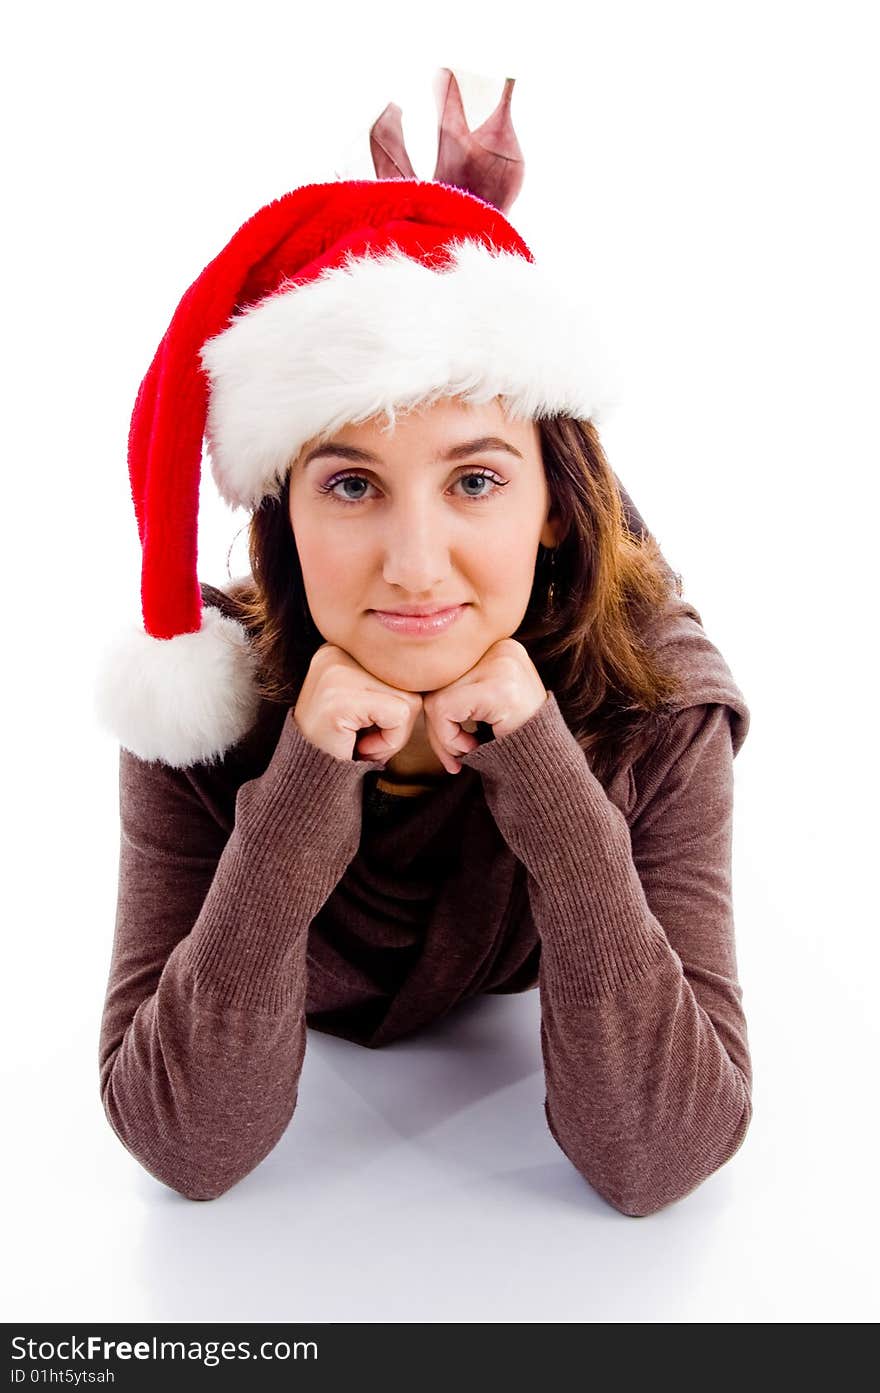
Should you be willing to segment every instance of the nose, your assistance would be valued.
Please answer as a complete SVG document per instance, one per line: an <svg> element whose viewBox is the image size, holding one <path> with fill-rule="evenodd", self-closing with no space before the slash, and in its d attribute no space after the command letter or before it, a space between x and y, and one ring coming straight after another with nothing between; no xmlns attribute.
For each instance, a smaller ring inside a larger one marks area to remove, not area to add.
<svg viewBox="0 0 880 1393"><path fill-rule="evenodd" d="M439 511L426 504L416 502L409 506L402 506L396 514L388 520L389 524L384 540L383 579L387 585L396 587L414 596L433 593L445 585L451 569L450 549L447 531Z"/></svg>

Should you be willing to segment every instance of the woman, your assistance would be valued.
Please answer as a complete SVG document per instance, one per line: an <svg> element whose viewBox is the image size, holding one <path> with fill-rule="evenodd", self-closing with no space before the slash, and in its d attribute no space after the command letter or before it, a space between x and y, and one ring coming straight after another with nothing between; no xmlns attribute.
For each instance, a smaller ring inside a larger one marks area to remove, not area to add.
<svg viewBox="0 0 880 1393"><path fill-rule="evenodd" d="M607 462L595 426L599 393L587 322L565 281L550 281L502 214L472 193L446 184L380 179L298 189L251 218L184 296L137 396L128 458L143 550L143 628L108 655L101 714L120 739L121 842L117 923L100 1039L101 1093L108 1119L121 1141L153 1175L193 1200L222 1195L272 1151L294 1114L308 1025L374 1048L413 1032L473 995L540 988L547 1124L561 1149L594 1189L624 1215L647 1215L690 1192L738 1150L751 1118L751 1066L735 954L730 867L734 757L746 735L750 713L724 662ZM195 514L202 429L206 426L215 480L227 501L251 507L250 576L222 592L195 580Z"/></svg>

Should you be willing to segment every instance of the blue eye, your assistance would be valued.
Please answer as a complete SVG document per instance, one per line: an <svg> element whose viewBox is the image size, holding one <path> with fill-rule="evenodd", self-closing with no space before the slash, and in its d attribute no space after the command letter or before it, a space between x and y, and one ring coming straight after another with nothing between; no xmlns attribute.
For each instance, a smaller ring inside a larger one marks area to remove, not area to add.
<svg viewBox="0 0 880 1393"><path fill-rule="evenodd" d="M361 476L349 475L337 480L333 487L334 489L341 484L355 483L360 484L366 484L369 482ZM359 501L363 494L359 494L354 497L348 496L343 496L345 501L354 502ZM340 497L334 493L333 497Z"/></svg>
<svg viewBox="0 0 880 1393"><path fill-rule="evenodd" d="M363 501L366 495L362 492L355 497L344 495L336 492L340 485L352 482L369 485L370 481L362 473L350 471L344 474L335 475L324 484L319 486L319 491L336 501L346 504L355 504ZM490 490L484 490L478 493L466 492L463 496L471 501L481 502L498 495L507 482L488 471L478 470L469 470L459 475L455 482L460 483L465 480L485 480L495 486Z"/></svg>

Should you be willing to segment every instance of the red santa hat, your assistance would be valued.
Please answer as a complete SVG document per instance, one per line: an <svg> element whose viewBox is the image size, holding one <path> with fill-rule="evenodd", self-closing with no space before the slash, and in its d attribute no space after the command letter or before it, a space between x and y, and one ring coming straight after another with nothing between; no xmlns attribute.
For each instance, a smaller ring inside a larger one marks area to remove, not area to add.
<svg viewBox="0 0 880 1393"><path fill-rule="evenodd" d="M254 661L244 626L202 603L197 570L197 518L203 442L217 488L229 506L255 510L265 496L276 496L304 443L383 413L391 426L396 412L452 395L479 405L499 396L510 418L536 419L561 413L595 420L609 399L605 357L590 309L582 303L583 264L577 253L568 267L540 265L503 213L471 192L433 180L382 178L305 185L272 202L250 217L185 292L137 393L128 440L128 467L142 553L142 618L105 649L97 685L98 719L131 753L176 767L218 760L251 729L259 704Z"/></svg>

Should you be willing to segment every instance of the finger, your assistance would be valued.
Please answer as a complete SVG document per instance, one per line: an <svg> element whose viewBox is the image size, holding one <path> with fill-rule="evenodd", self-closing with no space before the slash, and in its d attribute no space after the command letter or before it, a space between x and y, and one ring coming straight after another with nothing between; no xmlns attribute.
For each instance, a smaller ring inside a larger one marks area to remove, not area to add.
<svg viewBox="0 0 880 1393"><path fill-rule="evenodd" d="M457 759L450 753L442 747L437 738L430 719L426 718L426 732L429 743L436 756L440 761L447 773L456 774L460 772L461 766Z"/></svg>
<svg viewBox="0 0 880 1393"><path fill-rule="evenodd" d="M472 705L460 699L457 705L439 703L433 706L426 706L426 726L432 725L438 741L451 755L460 755L468 753L479 744L476 735L464 729L465 724L475 724Z"/></svg>
<svg viewBox="0 0 880 1393"><path fill-rule="evenodd" d="M432 747L448 772L459 772L460 766L457 757L468 753L479 745L479 741L475 735L463 729L461 724L447 717L444 727L440 725L440 713L426 711L426 731Z"/></svg>
<svg viewBox="0 0 880 1393"><path fill-rule="evenodd" d="M364 702L355 712L352 718L356 733L368 728L357 742L358 752L379 759L389 758L403 748L409 741L419 708L403 696L397 696L391 693L366 692Z"/></svg>

